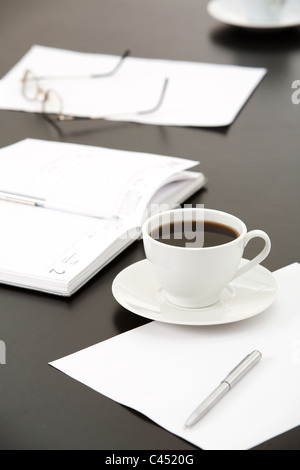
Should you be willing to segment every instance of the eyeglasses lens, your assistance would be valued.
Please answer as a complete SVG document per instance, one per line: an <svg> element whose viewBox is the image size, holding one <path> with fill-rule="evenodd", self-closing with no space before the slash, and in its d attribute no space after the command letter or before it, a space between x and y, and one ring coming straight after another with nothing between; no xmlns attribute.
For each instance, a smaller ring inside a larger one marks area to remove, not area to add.
<svg viewBox="0 0 300 470"><path fill-rule="evenodd" d="M27 71L24 77L23 82L23 93L25 97L29 100L33 101L37 99L39 94L39 84L37 79L34 74L30 71Z"/></svg>
<svg viewBox="0 0 300 470"><path fill-rule="evenodd" d="M57 93L56 91L52 90L48 90L45 96L45 98L43 104L43 112L48 115L53 115L57 116L62 114L62 102L61 98Z"/></svg>

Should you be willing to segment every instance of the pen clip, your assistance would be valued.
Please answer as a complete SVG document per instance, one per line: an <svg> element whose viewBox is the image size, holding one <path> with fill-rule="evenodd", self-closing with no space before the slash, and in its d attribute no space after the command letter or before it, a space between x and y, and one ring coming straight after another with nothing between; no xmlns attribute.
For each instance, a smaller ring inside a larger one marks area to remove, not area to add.
<svg viewBox="0 0 300 470"><path fill-rule="evenodd" d="M262 358L262 353L256 350L250 354L243 359L240 364L237 365L228 375L223 381L224 382L225 382L231 387L235 385L250 369L256 365L258 361Z"/></svg>

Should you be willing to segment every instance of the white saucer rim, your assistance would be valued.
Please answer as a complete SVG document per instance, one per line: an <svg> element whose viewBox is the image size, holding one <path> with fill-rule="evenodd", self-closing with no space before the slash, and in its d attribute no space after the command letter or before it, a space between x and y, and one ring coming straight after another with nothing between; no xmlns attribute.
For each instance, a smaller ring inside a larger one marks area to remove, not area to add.
<svg viewBox="0 0 300 470"><path fill-rule="evenodd" d="M213 321L209 319L205 321L187 321L186 318L180 320L176 320L159 316L153 312L149 316L137 309L133 309L129 304L120 300L120 296L116 292L116 285L118 284L119 278L125 274L130 269L150 263L146 258L129 266L121 271L115 278L112 284L112 292L115 299L123 308L143 318L154 321L158 321L165 323L189 326L214 326L228 324L246 320L262 313L273 304L276 298L278 290L277 282L272 273L266 268L260 265L256 266L253 270L258 269L265 273L272 282L273 284L273 289L270 295L270 300L264 307L246 314L244 315L241 314L238 318L228 319L222 321L218 320ZM218 303L209 307L198 309L193 309L181 308L174 305L174 309L182 310L182 315L184 315L188 312L197 314L198 313L211 310L213 311L218 305ZM167 301L170 307L172 308L172 304Z"/></svg>
<svg viewBox="0 0 300 470"><path fill-rule="evenodd" d="M211 17L224 24L232 26L237 26L242 28L260 30L278 30L296 27L300 25L300 8L299 11L299 15L296 21L279 22L259 23L248 21L242 17L240 21L232 21L222 17L219 13L215 11L216 6L220 3L220 0L210 0L207 6L207 11Z"/></svg>

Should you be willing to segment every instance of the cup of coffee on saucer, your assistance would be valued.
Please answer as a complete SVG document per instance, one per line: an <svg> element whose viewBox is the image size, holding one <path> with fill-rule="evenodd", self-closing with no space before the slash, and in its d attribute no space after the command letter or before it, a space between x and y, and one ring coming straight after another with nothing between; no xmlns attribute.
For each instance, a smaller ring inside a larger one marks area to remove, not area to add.
<svg viewBox="0 0 300 470"><path fill-rule="evenodd" d="M219 301L223 290L230 282L254 268L268 256L271 248L271 243L268 235L259 229L248 232L245 223L233 215L223 212L199 207L195 208L183 208L162 212L149 218L143 225L143 242L147 260L156 280L160 283L168 301L177 306L192 309L197 309L213 305ZM245 247L251 239L257 237L264 240L264 246L259 254L253 259L241 264Z"/></svg>
<svg viewBox="0 0 300 470"><path fill-rule="evenodd" d="M259 23L267 23L271 21L278 21L284 12L285 7L288 3L288 0L240 0L246 12L246 14L251 21Z"/></svg>

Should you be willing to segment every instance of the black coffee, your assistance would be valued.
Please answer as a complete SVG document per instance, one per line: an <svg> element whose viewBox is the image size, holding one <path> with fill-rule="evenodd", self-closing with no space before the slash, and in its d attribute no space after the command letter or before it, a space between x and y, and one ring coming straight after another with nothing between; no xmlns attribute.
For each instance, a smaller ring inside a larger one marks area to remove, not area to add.
<svg viewBox="0 0 300 470"><path fill-rule="evenodd" d="M165 244L180 247L196 248L201 247L210 247L222 245L230 242L236 239L239 235L235 230L228 226L218 223L205 221L201 223L194 221L189 222L185 221L181 221L164 225L161 226L151 232L151 237Z"/></svg>

